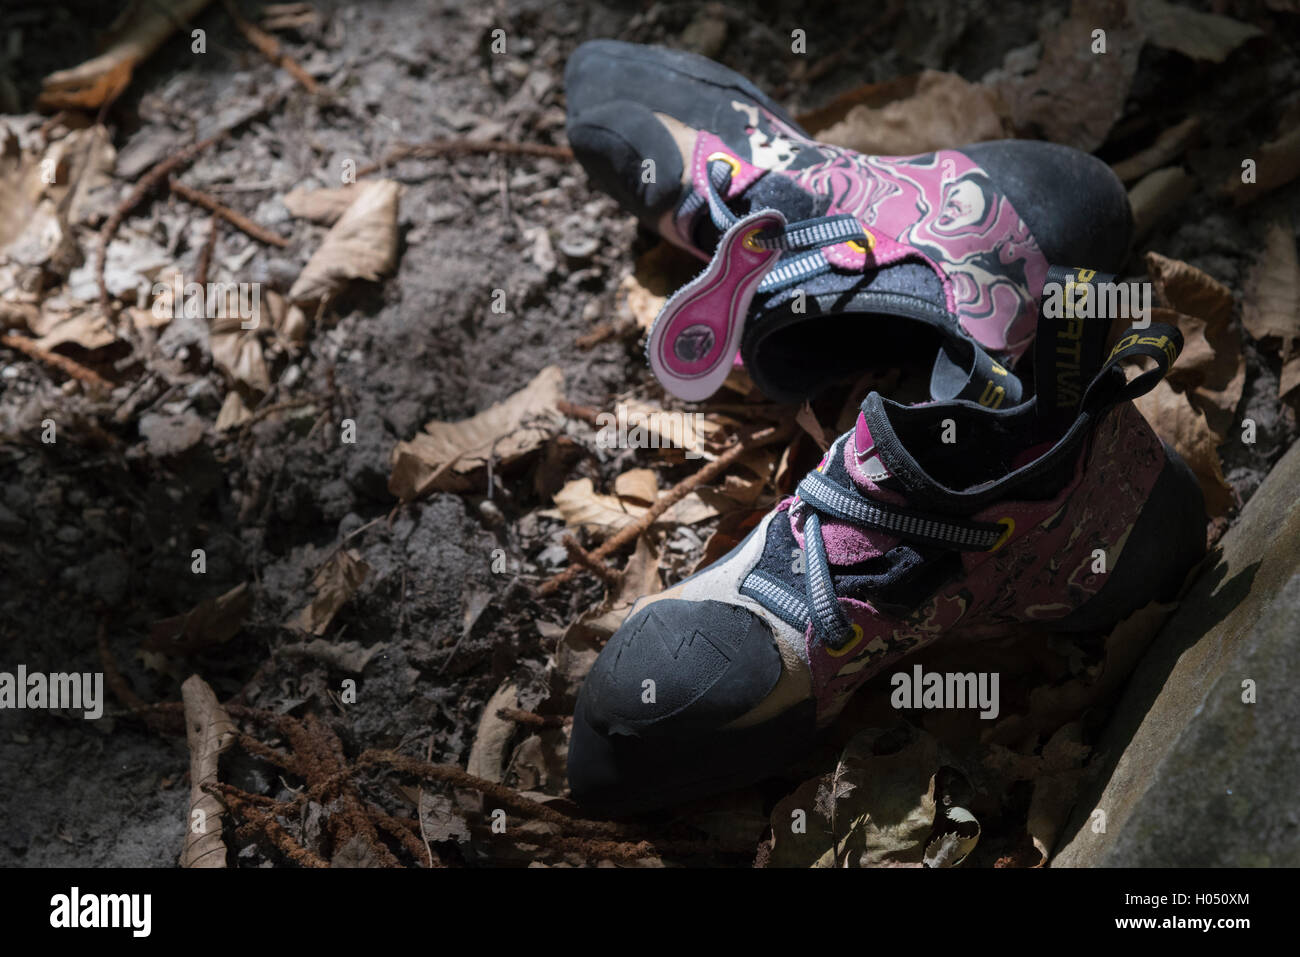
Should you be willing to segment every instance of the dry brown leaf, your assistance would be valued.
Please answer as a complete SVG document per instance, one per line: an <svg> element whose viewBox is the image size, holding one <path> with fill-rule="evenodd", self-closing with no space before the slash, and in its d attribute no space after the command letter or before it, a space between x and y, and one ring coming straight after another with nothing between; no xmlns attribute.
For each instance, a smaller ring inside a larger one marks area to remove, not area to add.
<svg viewBox="0 0 1300 957"><path fill-rule="evenodd" d="M187 614L159 621L151 626L149 637L141 643L141 649L168 654L188 654L229 641L238 633L251 608L252 595L247 583L242 583L220 596L202 601Z"/></svg>
<svg viewBox="0 0 1300 957"><path fill-rule="evenodd" d="M614 483L615 494L622 499L647 506L653 504L658 497L658 481L656 473L652 469L636 468L624 472L617 476Z"/></svg>
<svg viewBox="0 0 1300 957"><path fill-rule="evenodd" d="M826 438L825 433L820 424L808 401L805 401L796 413L795 420L814 441L824 453L830 448L830 441Z"/></svg>
<svg viewBox="0 0 1300 957"><path fill-rule="evenodd" d="M488 700L481 715L467 763L468 773L499 784L504 776L509 743L516 729L515 722L498 716L497 712L502 709L518 707L517 688L511 680L507 679Z"/></svg>
<svg viewBox="0 0 1300 957"><path fill-rule="evenodd" d="M237 390L231 390L226 396L217 418L215 426L215 431L222 432L240 426L251 418L252 413Z"/></svg>
<svg viewBox="0 0 1300 957"><path fill-rule="evenodd" d="M387 643L377 642L367 648L358 641L333 641L322 638L315 638L308 642L296 643L281 646L277 651L279 656L294 658L307 658L324 663L334 669L353 674L361 674L372 659L388 648Z"/></svg>
<svg viewBox="0 0 1300 957"><path fill-rule="evenodd" d="M31 329L39 337L36 344L46 349L70 343L92 351L112 344L117 338L101 311L92 306L60 307L48 302L42 305L38 320Z"/></svg>
<svg viewBox="0 0 1300 957"><path fill-rule="evenodd" d="M302 218L325 225L332 225L338 220L358 196L358 188L355 184L341 187L309 189L297 188L284 195L282 202L292 215L297 218Z"/></svg>
<svg viewBox="0 0 1300 957"><path fill-rule="evenodd" d="M1174 166L1158 169L1146 175L1129 190L1128 197L1133 216L1135 240L1140 240L1161 220L1180 205L1195 190L1196 182L1183 168Z"/></svg>
<svg viewBox="0 0 1300 957"><path fill-rule="evenodd" d="M638 257L633 272L624 278L618 288L617 296L620 307L625 307L641 329L648 331L669 295L693 279L701 270L700 262L688 253L661 239L658 244Z"/></svg>
<svg viewBox="0 0 1300 957"><path fill-rule="evenodd" d="M1002 138L1006 133L995 93L983 86L969 82L955 74L926 69L919 75L912 90L904 97L879 106L860 103L849 108L842 119L824 128L810 130L820 141L874 155L911 155L967 143Z"/></svg>
<svg viewBox="0 0 1300 957"><path fill-rule="evenodd" d="M724 514L714 531L706 542L701 557L692 570L692 574L700 571L719 559L740 543L751 530L758 525L767 512L767 508L766 509L736 510Z"/></svg>
<svg viewBox="0 0 1300 957"><path fill-rule="evenodd" d="M1255 159L1255 171L1254 182L1243 182L1244 171L1232 174L1224 190L1233 200L1235 205L1242 205L1257 199L1300 176L1300 127L1283 133L1273 140L1265 143L1248 158Z"/></svg>
<svg viewBox="0 0 1300 957"><path fill-rule="evenodd" d="M1146 264L1157 298L1168 307L1191 316L1198 316L1214 326L1227 321L1231 314L1233 301L1231 292L1227 286L1200 270L1184 262L1149 251L1146 255Z"/></svg>
<svg viewBox="0 0 1300 957"><path fill-rule="evenodd" d="M312 582L314 597L301 611L286 623L287 627L318 636L324 634L334 617L365 581L371 570L356 550L339 550L316 572Z"/></svg>
<svg viewBox="0 0 1300 957"><path fill-rule="evenodd" d="M271 385L269 373L265 361L263 347L256 330L242 328L241 320L234 318L214 321L209 332L209 348L214 364L224 372L232 382L243 386L256 395L262 395L270 391Z"/></svg>
<svg viewBox="0 0 1300 957"><path fill-rule="evenodd" d="M1285 341L1300 337L1300 261L1297 256L1297 244L1292 230L1283 222L1275 222L1269 228L1264 247L1257 257L1246 282L1242 313L1242 323L1248 334L1256 340L1275 337Z"/></svg>
<svg viewBox="0 0 1300 957"><path fill-rule="evenodd" d="M772 850L769 866L919 866L924 858L926 841L933 829L936 809L935 776L940 764L939 744L930 734L903 726L893 730L871 728L858 732L846 743L835 771L810 780L776 805L772 813ZM806 828L801 832L794 829L795 813L800 811Z"/></svg>
<svg viewBox="0 0 1300 957"><path fill-rule="evenodd" d="M1177 5L1160 0L1136 0L1135 15L1148 43L1161 48L1176 51L1194 59L1220 63L1244 42L1263 35L1263 31L1252 25L1215 14L1198 11L1181 4Z"/></svg>
<svg viewBox="0 0 1300 957"><path fill-rule="evenodd" d="M597 493L591 478L580 478L566 483L554 496L553 500L557 511L567 526L608 535L634 522L647 512L647 507L615 496Z"/></svg>
<svg viewBox="0 0 1300 957"><path fill-rule="evenodd" d="M1008 77L998 82L997 89L1010 111L1011 120L1018 130L1090 152L1102 144L1122 112L1136 71L1141 44L1141 30L1129 19L1127 0L1073 0L1068 18L1042 38L1043 52L1038 68L1029 75ZM1106 54L1093 53L1093 30L1105 29Z"/></svg>
<svg viewBox="0 0 1300 957"><path fill-rule="evenodd" d="M1244 389L1246 366L1239 332L1231 323L1233 296L1228 288L1202 271L1186 263L1150 251L1145 259L1157 300L1175 310L1172 315L1161 309L1153 310L1153 318L1177 325L1184 337L1184 349L1168 377L1169 381L1190 394L1193 405L1203 411L1217 442L1221 442L1229 429Z"/></svg>
<svg viewBox="0 0 1300 957"><path fill-rule="evenodd" d="M581 478L569 482L554 495L555 510L543 510L542 515L561 517L570 528L581 528L606 537L635 522L647 512L648 508L628 499L596 492L591 478ZM709 520L719 514L719 509L705 501L698 492L692 492L671 506L655 520L656 525L690 525Z"/></svg>
<svg viewBox="0 0 1300 957"><path fill-rule="evenodd" d="M396 264L399 184L391 180L376 180L359 187L358 194L334 225L290 289L287 299L296 304L311 303L327 298L337 291L349 280L356 278L375 280L392 271Z"/></svg>
<svg viewBox="0 0 1300 957"><path fill-rule="evenodd" d="M237 736L236 728L209 685L197 675L192 675L181 685L188 747L190 752L190 811L187 821L185 841L179 864L184 868L224 868L226 864L226 850L222 837L223 805L217 797L202 790L203 786L218 782L219 756L230 748Z"/></svg>
<svg viewBox="0 0 1300 957"><path fill-rule="evenodd" d="M1247 279L1242 314L1243 326L1254 339L1276 338L1280 340L1280 353L1283 361L1279 382L1279 397L1285 397L1300 385L1300 263L1293 231L1284 223L1278 222L1270 227L1266 242Z"/></svg>
<svg viewBox="0 0 1300 957"><path fill-rule="evenodd" d="M206 6L209 0L158 0L154 2L129 5L126 19L115 24L104 53L73 68L55 72L44 78L36 106L43 110L72 109L94 110L116 98L129 83L134 67L152 54L178 26L186 24Z"/></svg>
<svg viewBox="0 0 1300 957"><path fill-rule="evenodd" d="M1155 432L1175 449L1195 474L1202 490L1208 515L1213 518L1226 514L1234 503L1234 496L1224 477L1217 449L1218 442L1202 411L1193 407L1186 395L1176 390L1166 381L1161 380L1152 391L1136 399L1135 403Z"/></svg>
<svg viewBox="0 0 1300 957"><path fill-rule="evenodd" d="M1153 144L1140 152L1114 165L1113 170L1118 178L1125 183L1133 182L1155 169L1165 165L1178 158L1196 138L1201 128L1200 118L1192 116L1161 132Z"/></svg>
<svg viewBox="0 0 1300 957"><path fill-rule="evenodd" d="M601 606L581 618L565 631L560 643L561 649L566 649L568 661L567 681L581 680L594 662L594 656L587 653L593 641L603 641L612 635L623 622L639 599L659 593L663 587L659 569L659 553L644 534L638 538L634 552L627 563L617 586L609 591Z"/></svg>
<svg viewBox="0 0 1300 957"><path fill-rule="evenodd" d="M540 446L560 428L563 421L555 406L562 398L563 373L558 366L547 366L520 391L470 418L457 422L430 421L413 440L398 443L391 456L392 470L388 490L405 502L432 491L462 491L472 486L471 475L491 461L505 468Z"/></svg>
<svg viewBox="0 0 1300 957"><path fill-rule="evenodd" d="M717 450L725 446L728 426L736 423L725 416L667 410L638 399L626 399L617 404L618 412L606 412L598 423L597 444L603 448L629 448L679 450L693 459L708 461L717 457Z"/></svg>

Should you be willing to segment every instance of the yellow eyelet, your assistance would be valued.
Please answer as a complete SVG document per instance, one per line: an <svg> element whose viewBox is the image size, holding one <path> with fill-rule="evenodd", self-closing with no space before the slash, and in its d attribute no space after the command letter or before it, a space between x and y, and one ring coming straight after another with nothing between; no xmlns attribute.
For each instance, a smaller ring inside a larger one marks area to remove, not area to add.
<svg viewBox="0 0 1300 957"><path fill-rule="evenodd" d="M755 252L764 252L763 248L757 245L756 239L763 230L759 227L746 233L742 240L742 245L748 250Z"/></svg>
<svg viewBox="0 0 1300 957"><path fill-rule="evenodd" d="M875 243L874 235L868 231L864 230L867 243L866 247L857 240L850 240L846 242L847 246L854 251L866 255L869 251L874 249Z"/></svg>
<svg viewBox="0 0 1300 957"><path fill-rule="evenodd" d="M710 163L718 160L726 162L731 168L733 177L738 176L741 172L741 166L738 159L724 152L718 151L711 154L707 157L706 163Z"/></svg>
<svg viewBox="0 0 1300 957"><path fill-rule="evenodd" d="M864 636L863 628L854 622L851 626L854 635L853 639L838 650L827 648L827 654L836 658L845 656L851 651L860 643Z"/></svg>
<svg viewBox="0 0 1300 957"><path fill-rule="evenodd" d="M1004 530L991 549L990 553L998 551L1009 539L1014 532L1015 528L1015 520L1009 517L998 519L997 524L1002 525Z"/></svg>

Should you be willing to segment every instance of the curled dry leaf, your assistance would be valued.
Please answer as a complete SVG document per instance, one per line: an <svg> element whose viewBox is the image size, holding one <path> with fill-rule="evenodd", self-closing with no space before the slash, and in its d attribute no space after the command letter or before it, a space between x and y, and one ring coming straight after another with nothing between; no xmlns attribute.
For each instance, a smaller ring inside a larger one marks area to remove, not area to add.
<svg viewBox="0 0 1300 957"><path fill-rule="evenodd" d="M968 809L957 806L947 806L936 821L936 835L932 836L926 846L923 863L930 868L945 868L958 866L974 849L980 838L981 830L978 820Z"/></svg>
<svg viewBox="0 0 1300 957"><path fill-rule="evenodd" d="M1135 239L1141 239L1161 220L1179 206L1195 189L1195 179L1181 167L1173 166L1155 170L1142 177L1129 191L1128 196L1133 218Z"/></svg>
<svg viewBox="0 0 1300 957"><path fill-rule="evenodd" d="M288 299L295 304L313 303L330 297L352 278L375 280L391 272L396 265L399 184L391 180L376 180L359 187L358 194L334 225L290 289Z"/></svg>
<svg viewBox="0 0 1300 957"><path fill-rule="evenodd" d="M1147 42L1154 46L1179 52L1193 59L1221 63L1244 42L1263 35L1263 31L1252 25L1215 14L1202 12L1161 0L1137 0L1134 6L1134 13Z"/></svg>
<svg viewBox="0 0 1300 957"><path fill-rule="evenodd" d="M519 391L471 418L452 423L435 420L426 424L424 431L409 441L398 443L391 456L392 469L388 489L403 501L410 501L432 491L462 491L473 486L472 476L491 460L498 466L507 467L539 447L562 427L562 418L555 407L562 397L563 374L558 366L548 366Z"/></svg>
<svg viewBox="0 0 1300 957"><path fill-rule="evenodd" d="M1229 429L1244 390L1246 367L1239 331L1231 324L1233 297L1228 287L1189 264L1150 251L1145 258L1157 300L1175 310L1173 316L1158 309L1155 316L1159 321L1176 323L1184 337L1184 349L1168 378L1169 383L1187 392L1192 405L1204 413L1217 442L1221 442Z"/></svg>
<svg viewBox="0 0 1300 957"><path fill-rule="evenodd" d="M640 504L651 505L658 498L658 480L656 474L652 469L636 468L624 472L617 476L614 483L615 493L619 498Z"/></svg>
<svg viewBox="0 0 1300 957"><path fill-rule="evenodd" d="M1271 191L1288 183L1300 175L1300 127L1279 134L1277 138L1265 143L1252 153L1254 175L1247 181L1244 170L1231 176L1226 186L1226 192L1233 200L1235 205L1243 205L1259 198Z"/></svg>
<svg viewBox="0 0 1300 957"><path fill-rule="evenodd" d="M849 107L842 119L810 132L822 141L873 155L911 155L950 147L955 143L967 143L1002 138L1005 132L996 94L983 86L969 82L956 74L927 70L914 78L910 90L892 101L876 106L863 101Z"/></svg>
<svg viewBox="0 0 1300 957"><path fill-rule="evenodd" d="M151 627L149 637L140 645L143 650L173 655L192 653L225 643L238 633L251 608L252 594L247 583L242 583L220 596L202 601L187 614L159 621Z"/></svg>
<svg viewBox="0 0 1300 957"><path fill-rule="evenodd" d="M278 654L285 657L307 658L321 662L336 670L354 674L361 674L372 659L387 649L388 645L379 641L367 648L358 641L332 641L322 638L315 638L308 642L285 645L278 648Z"/></svg>
<svg viewBox="0 0 1300 957"><path fill-rule="evenodd" d="M1043 138L1091 152L1103 143L1121 114L1136 71L1141 44L1141 29L1129 19L1126 0L1073 0L1068 18L1042 37L1043 51L1039 66L1032 74L1005 78L996 86L1008 108L1013 125L1023 132L1040 134ZM1106 54L1093 53L1095 29L1105 29Z"/></svg>
<svg viewBox="0 0 1300 957"><path fill-rule="evenodd" d="M302 218L325 225L332 225L338 220L357 197L359 188L354 184L336 188L322 188L312 189L296 188L285 195L281 201L295 218Z"/></svg>
<svg viewBox="0 0 1300 957"><path fill-rule="evenodd" d="M869 728L854 735L845 747L835 771L810 780L775 806L772 815L771 866L920 866L925 854L925 845L934 828L936 808L935 776L940 766L938 742L929 734L902 724L894 729Z"/></svg>
<svg viewBox="0 0 1300 957"><path fill-rule="evenodd" d="M601 413L598 420L597 444L602 448L626 448L678 450L694 459L711 460L717 457L717 450L725 444L725 437L730 420L724 417L664 409L638 399L627 399L617 403L617 410Z"/></svg>
<svg viewBox="0 0 1300 957"><path fill-rule="evenodd" d="M226 395L216 421L215 426L216 431L223 432L242 425L251 418L252 414L244 400L237 390L232 390Z"/></svg>
<svg viewBox="0 0 1300 957"><path fill-rule="evenodd" d="M218 782L219 756L231 747L237 735L237 730L209 685L197 675L192 675L181 685L188 747L190 752L190 811L186 821L186 835L180 861L182 868L224 868L226 864L226 849L223 841L221 824L224 808L217 797L202 790L203 786Z"/></svg>
<svg viewBox="0 0 1300 957"><path fill-rule="evenodd" d="M1300 385L1300 266L1294 234L1288 226L1281 222L1270 225L1265 245L1252 268L1247 281L1242 313L1243 326L1254 339L1276 339L1280 341L1280 351L1283 362L1279 384L1279 397L1284 397Z"/></svg>
<svg viewBox="0 0 1300 957"><path fill-rule="evenodd" d="M214 364L224 372L234 384L242 386L255 395L263 395L271 389L270 377L265 361L263 347L256 330L243 328L243 322L237 318L213 321L209 334L209 348Z"/></svg>
<svg viewBox="0 0 1300 957"><path fill-rule="evenodd" d="M1196 316L1216 325L1227 320L1231 315L1233 300L1231 292L1227 286L1190 264L1149 251L1146 256L1146 265L1158 298L1169 307L1189 315Z"/></svg>
<svg viewBox="0 0 1300 957"><path fill-rule="evenodd" d="M70 343L88 350L95 350L112 344L117 338L102 312L96 307L78 303L63 305L47 300L42 306L36 319L30 325L31 330L37 337L37 344L46 349Z"/></svg>
<svg viewBox="0 0 1300 957"><path fill-rule="evenodd" d="M641 329L648 331L669 295L695 277L702 268L699 261L666 241L662 241L637 258L633 272L624 278L618 288L617 296L620 307L625 307Z"/></svg>
<svg viewBox="0 0 1300 957"><path fill-rule="evenodd" d="M1118 178L1125 183L1136 181L1146 174L1179 158L1200 132L1201 120L1193 116L1161 132L1153 144L1140 152L1114 165L1113 170Z"/></svg>
<svg viewBox="0 0 1300 957"><path fill-rule="evenodd" d="M659 566L659 552L645 535L639 537L633 554L629 559L617 586L608 589L604 602L566 629L560 640L557 668L561 665L561 657L566 657L564 681L576 693L577 687L593 663L595 655L589 651L610 637L624 621L638 600L660 593L663 587Z"/></svg>
<svg viewBox="0 0 1300 957"><path fill-rule="evenodd" d="M72 109L94 110L115 99L129 83L135 66L150 56L178 26L186 24L208 4L209 0L158 0L154 2L129 5L125 19L119 21L106 41L107 47L102 54L73 68L55 72L44 78L36 106L43 110Z"/></svg>
<svg viewBox="0 0 1300 957"><path fill-rule="evenodd" d="M647 512L648 507L634 500L596 492L591 478L581 478L569 482L552 497L556 507L540 514L560 516L570 528L580 528L607 536L633 523ZM667 509L655 522L660 525L692 525L712 518L719 514L718 508L706 502L698 491L690 493Z"/></svg>
<svg viewBox="0 0 1300 957"><path fill-rule="evenodd" d="M337 551L315 574L312 584L314 596L307 606L286 623L288 627L313 635L323 635L338 612L363 584L371 569L356 550Z"/></svg>
<svg viewBox="0 0 1300 957"><path fill-rule="evenodd" d="M467 763L467 773L498 783L504 779L506 760L509 755L509 744L516 729L515 722L498 716L500 709L518 708L517 689L513 681L507 679L488 700L481 715Z"/></svg>

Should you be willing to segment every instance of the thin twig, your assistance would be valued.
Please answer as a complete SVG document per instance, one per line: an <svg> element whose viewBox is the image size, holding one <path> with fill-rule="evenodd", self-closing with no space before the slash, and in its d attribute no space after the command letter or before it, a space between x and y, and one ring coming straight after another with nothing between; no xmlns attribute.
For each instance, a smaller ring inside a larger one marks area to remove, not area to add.
<svg viewBox="0 0 1300 957"><path fill-rule="evenodd" d="M581 545L571 534L565 534L562 539L562 543L572 562L585 568L610 585L615 587L621 580L621 573L605 564L585 549Z"/></svg>
<svg viewBox="0 0 1300 957"><path fill-rule="evenodd" d="M413 158L427 159L456 155L479 154L500 154L570 160L574 159L573 151L568 147L526 142L521 143L495 140L448 139L418 144L402 144L391 150L380 162L368 165L357 171L358 176L369 175L404 159Z"/></svg>
<svg viewBox="0 0 1300 957"><path fill-rule="evenodd" d="M500 708L496 713L499 718L535 728L546 728L563 727L571 721L571 717L560 715L541 715L531 712L514 708Z"/></svg>
<svg viewBox="0 0 1300 957"><path fill-rule="evenodd" d="M202 288L206 288L211 262L217 242L221 218L215 213L210 217L209 226L209 233L200 253L196 268L196 282Z"/></svg>
<svg viewBox="0 0 1300 957"><path fill-rule="evenodd" d="M261 226L222 203L214 197L184 184L172 178L168 183L171 191L185 200L206 209L225 220L255 240L281 248L286 248L289 244L289 240Z"/></svg>
<svg viewBox="0 0 1300 957"><path fill-rule="evenodd" d="M294 58L284 51L278 40L268 33L246 19L239 13L232 0L223 0L223 5L240 33L273 64L286 70L302 86L310 93L315 94L319 92L319 85Z"/></svg>
<svg viewBox="0 0 1300 957"><path fill-rule="evenodd" d="M107 248L126 216L151 192L176 170L192 161L201 153L228 135L230 130L224 129L196 143L161 161L143 175L129 195L118 205L100 230L95 262L95 274L98 287L100 305L106 316L111 308L104 273Z"/></svg>
<svg viewBox="0 0 1300 957"><path fill-rule="evenodd" d="M593 560L601 561L634 541L644 532L666 511L697 488L717 478L748 451L783 439L789 435L789 426L783 425L765 428L737 441L715 459L659 497L641 517L612 536L596 549L588 553ZM586 566L574 563L555 575L539 587L540 596L550 595L577 575Z"/></svg>
<svg viewBox="0 0 1300 957"><path fill-rule="evenodd" d="M9 334L0 334L0 346L11 348L52 367L96 390L104 393L111 392L112 384L90 369L82 365L69 357L52 352L38 345L35 340L21 336Z"/></svg>

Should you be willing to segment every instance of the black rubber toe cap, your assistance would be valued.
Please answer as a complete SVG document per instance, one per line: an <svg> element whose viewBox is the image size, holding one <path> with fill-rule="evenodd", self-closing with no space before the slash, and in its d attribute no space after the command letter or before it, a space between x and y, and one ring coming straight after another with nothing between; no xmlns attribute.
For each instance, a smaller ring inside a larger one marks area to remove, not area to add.
<svg viewBox="0 0 1300 957"><path fill-rule="evenodd" d="M782 662L769 626L746 608L715 601L661 600L630 617L602 651L579 694L568 758L568 775L574 799L588 808L612 814L634 813L753 782L783 766L811 742L814 720L812 701L762 725L740 731L725 731L724 726L752 709L767 696L781 676Z"/></svg>
<svg viewBox="0 0 1300 957"><path fill-rule="evenodd" d="M602 39L583 42L568 59L565 71L566 103L570 118L612 101L636 103L649 110L668 113L692 127L717 131L719 121L736 114L730 102L735 98L757 103L799 130L792 117L743 75L697 54L655 46Z"/></svg>
<svg viewBox="0 0 1300 957"><path fill-rule="evenodd" d="M1037 141L1005 140L964 146L960 149L988 173L995 187L1005 195L1029 228L1050 263L1065 266L1082 266L1114 273L1122 268L1132 240L1132 216L1125 189L1108 165L1093 156L1065 146Z"/></svg>
<svg viewBox="0 0 1300 957"><path fill-rule="evenodd" d="M644 106L626 101L608 101L578 114L570 114L566 132L575 155L597 188L611 196L624 208L653 227L657 218L680 201L682 190L683 158L677 144L666 127Z"/></svg>
<svg viewBox="0 0 1300 957"><path fill-rule="evenodd" d="M746 608L715 601L664 600L652 603L628 619L602 651L581 691L592 727L602 734L676 737L695 729L707 730L720 727L755 707L780 678L781 660L769 626Z"/></svg>

